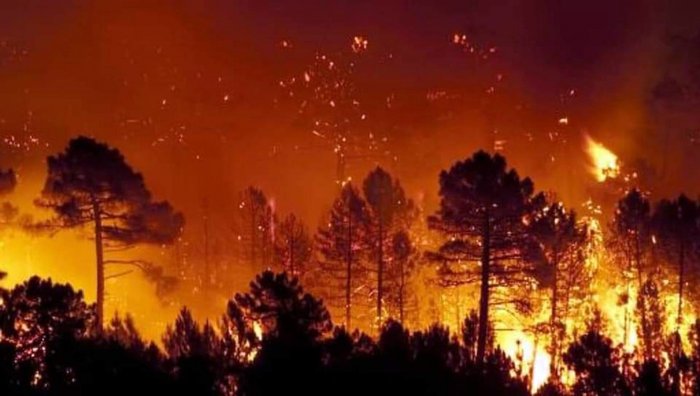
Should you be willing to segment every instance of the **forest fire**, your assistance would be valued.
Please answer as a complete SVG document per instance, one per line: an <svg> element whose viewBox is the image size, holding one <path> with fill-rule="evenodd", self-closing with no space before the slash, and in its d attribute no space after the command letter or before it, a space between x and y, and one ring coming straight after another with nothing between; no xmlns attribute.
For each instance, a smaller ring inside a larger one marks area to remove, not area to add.
<svg viewBox="0 0 700 396"><path fill-rule="evenodd" d="M299 395L686 396L700 391L700 200L699 113L700 5L658 2L616 5L606 1L514 2L440 0L432 2L253 1L143 2L126 8L122 1L13 3L0 4L0 396L138 395L257 396Z"/></svg>
<svg viewBox="0 0 700 396"><path fill-rule="evenodd" d="M586 152L587 152L591 162L591 171L599 182L604 182L606 179L619 177L620 167L618 157L611 151L602 144L596 141L588 135L585 135Z"/></svg>

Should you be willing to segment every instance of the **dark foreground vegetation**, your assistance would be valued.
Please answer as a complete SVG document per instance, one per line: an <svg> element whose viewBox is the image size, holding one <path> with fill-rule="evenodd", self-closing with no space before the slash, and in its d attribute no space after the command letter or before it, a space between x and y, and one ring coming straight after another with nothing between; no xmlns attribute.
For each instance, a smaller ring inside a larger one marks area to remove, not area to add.
<svg viewBox="0 0 700 396"><path fill-rule="evenodd" d="M465 319L462 328L455 332L438 325L411 334L396 321L386 321L377 339L358 332L348 333L344 328L334 327L322 302L304 291L296 279L291 279L284 273L264 272L251 283L249 291L230 300L222 317L217 323L198 323L184 307L162 338L162 348L141 338L130 318L115 317L101 330L95 330L96 306L86 304L81 293L70 286L34 277L10 290L3 290L0 311L0 394L5 395L341 395L530 395L528 375L519 362L509 359L497 346L489 345L483 362L476 361L478 321L474 313ZM536 392L540 395L675 395L686 393L698 394L699 345L696 330L690 334L693 353L688 357L678 348L679 338L671 339L664 351L664 361L650 360L640 361L624 354L604 335L605 323L595 315L588 324L588 330L565 349L562 360L573 376L566 386L553 378Z"/></svg>

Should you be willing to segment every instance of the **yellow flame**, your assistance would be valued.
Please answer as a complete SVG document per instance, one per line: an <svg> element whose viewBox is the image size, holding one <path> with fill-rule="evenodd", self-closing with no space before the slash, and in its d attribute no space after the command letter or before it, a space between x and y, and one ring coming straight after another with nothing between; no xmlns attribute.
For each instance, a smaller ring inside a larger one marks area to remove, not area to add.
<svg viewBox="0 0 700 396"><path fill-rule="evenodd" d="M618 176L620 171L620 164L617 155L600 143L596 141L589 136L585 134L586 145L586 149L592 164L591 171L599 182L603 182L609 178L614 178Z"/></svg>

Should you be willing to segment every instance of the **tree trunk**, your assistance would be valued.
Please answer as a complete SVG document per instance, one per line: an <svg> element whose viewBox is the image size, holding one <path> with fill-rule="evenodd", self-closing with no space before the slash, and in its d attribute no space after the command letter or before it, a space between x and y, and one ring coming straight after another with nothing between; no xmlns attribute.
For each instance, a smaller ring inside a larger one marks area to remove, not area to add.
<svg viewBox="0 0 700 396"><path fill-rule="evenodd" d="M257 221L257 214L255 209L254 211L252 199L250 204L251 208L251 221L250 250L250 259L251 261L250 264L255 274L256 273L260 272L260 268L257 267L256 247Z"/></svg>
<svg viewBox="0 0 700 396"><path fill-rule="evenodd" d="M476 357L476 363L480 365L484 362L488 332L488 319L490 283L490 221L488 209L485 214L482 235L481 279L479 311L478 334L477 352Z"/></svg>
<svg viewBox="0 0 700 396"><path fill-rule="evenodd" d="M95 235L95 242L97 273L97 285L96 302L97 308L96 329L99 333L103 330L104 312L104 305L105 287L104 266L103 243L101 211L98 203L94 202L93 205L93 212L95 227L94 231Z"/></svg>
<svg viewBox="0 0 700 396"><path fill-rule="evenodd" d="M677 331L679 331L682 323L682 310L683 298L685 270L684 271L685 251L685 245L682 241L680 245L679 256L679 274L678 295L679 301L678 301L677 324Z"/></svg>
<svg viewBox="0 0 700 396"><path fill-rule="evenodd" d="M405 323L404 322L404 295L405 285L404 262L402 259L400 262L400 276L399 299L399 319L401 324Z"/></svg>
<svg viewBox="0 0 700 396"><path fill-rule="evenodd" d="M642 266L641 251L639 244L639 239L638 234L635 240L635 258L637 270L638 292L638 301L640 312L640 317L643 341L644 343L644 351L646 359L651 359L653 354L651 338L652 336L649 327L646 308L646 297L644 294L644 275Z"/></svg>
<svg viewBox="0 0 700 396"><path fill-rule="evenodd" d="M294 232L293 227L291 227L292 229L289 234L290 234L289 243L289 266L291 275L293 278L296 274L295 273L295 264L294 259L295 261L294 252L295 246Z"/></svg>
<svg viewBox="0 0 700 396"><path fill-rule="evenodd" d="M379 227L378 240L379 244L378 249L378 264L377 287L377 324L381 329L382 323L382 310L383 288L383 273L384 269L383 254L383 244L384 240L383 231L383 223L381 219L381 215L380 213Z"/></svg>
<svg viewBox="0 0 700 396"><path fill-rule="evenodd" d="M554 276L552 288L551 303L550 326L550 332L551 342L550 347L551 351L550 370L550 375L555 374L557 367L559 335L558 332L559 328L558 327L557 305L559 297L558 294L558 278L559 266L557 254L555 250L553 261L554 269Z"/></svg>
<svg viewBox="0 0 700 396"><path fill-rule="evenodd" d="M345 323L347 331L351 331L351 308L352 304L351 299L352 277L352 217L350 214L348 217L347 252L346 253L346 276L345 299Z"/></svg>

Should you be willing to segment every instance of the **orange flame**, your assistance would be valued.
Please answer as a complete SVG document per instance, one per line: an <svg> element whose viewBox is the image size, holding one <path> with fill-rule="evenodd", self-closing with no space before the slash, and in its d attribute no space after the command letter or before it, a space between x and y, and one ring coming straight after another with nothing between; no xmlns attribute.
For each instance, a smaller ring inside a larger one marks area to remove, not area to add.
<svg viewBox="0 0 700 396"><path fill-rule="evenodd" d="M606 179L617 177L620 173L620 163L617 155L600 143L596 141L589 136L585 134L586 150L591 162L591 171L598 181L603 183Z"/></svg>

